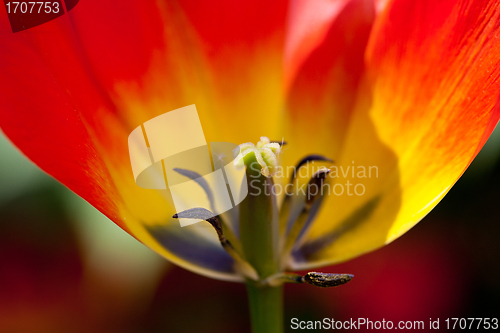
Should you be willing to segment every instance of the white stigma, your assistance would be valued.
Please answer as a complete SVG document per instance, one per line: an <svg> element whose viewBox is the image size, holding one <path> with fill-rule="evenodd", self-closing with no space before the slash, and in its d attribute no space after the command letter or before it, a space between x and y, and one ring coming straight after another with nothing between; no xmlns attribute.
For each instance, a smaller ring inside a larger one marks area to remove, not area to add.
<svg viewBox="0 0 500 333"><path fill-rule="evenodd" d="M281 150L281 147L279 143L271 143L269 138L263 136L257 144L249 143L242 143L234 152L235 158L233 163L234 167L238 170L245 168L244 157L251 153L255 154L255 158L261 167L261 173L266 177L271 177L277 172L278 166L278 156Z"/></svg>

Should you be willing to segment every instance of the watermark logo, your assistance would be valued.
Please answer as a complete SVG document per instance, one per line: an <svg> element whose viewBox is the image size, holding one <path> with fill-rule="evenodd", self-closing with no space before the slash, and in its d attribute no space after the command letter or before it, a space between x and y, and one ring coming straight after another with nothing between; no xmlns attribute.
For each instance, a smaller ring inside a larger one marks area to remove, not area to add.
<svg viewBox="0 0 500 333"><path fill-rule="evenodd" d="M29 29L48 22L63 15L73 9L78 4L79 0L63 0L41 1L18 1L4 0L4 3L11 27L14 33Z"/></svg>
<svg viewBox="0 0 500 333"><path fill-rule="evenodd" d="M237 144L225 142L211 142L207 144L195 105L191 105L168 112L149 120L132 131L128 139L129 151L134 178L137 185L145 189L169 190L177 213L194 208L204 208L212 212L214 216L224 213L240 203L248 195L248 189L245 170L236 170L233 166L233 151L239 148ZM179 219L181 227L202 221L198 219L184 219Z"/></svg>

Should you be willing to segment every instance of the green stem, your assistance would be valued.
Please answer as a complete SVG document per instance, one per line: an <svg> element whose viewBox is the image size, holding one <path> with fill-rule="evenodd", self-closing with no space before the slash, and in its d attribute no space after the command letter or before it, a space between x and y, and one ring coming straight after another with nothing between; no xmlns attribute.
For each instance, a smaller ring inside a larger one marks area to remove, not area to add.
<svg viewBox="0 0 500 333"><path fill-rule="evenodd" d="M252 332L257 333L283 333L283 287L258 286L253 282L247 282L247 290L249 301L252 328Z"/></svg>
<svg viewBox="0 0 500 333"><path fill-rule="evenodd" d="M246 155L243 160L247 166L246 173L248 185L248 195L240 205L239 213L240 237L242 246L246 259L257 271L261 280L278 272L280 267L278 254L279 232L278 217L276 199L272 191L273 182L271 178L266 178L261 174L260 167L255 158L255 155Z"/></svg>
<svg viewBox="0 0 500 333"><path fill-rule="evenodd" d="M246 260L255 268L261 281L279 271L279 225L276 199L272 191L272 178L266 178L260 172L261 167L257 162L254 154L248 154L244 159L249 192L244 201L240 205L240 238ZM252 329L254 333L283 333L283 292L282 287L263 286L257 281L247 280L247 289L249 300Z"/></svg>

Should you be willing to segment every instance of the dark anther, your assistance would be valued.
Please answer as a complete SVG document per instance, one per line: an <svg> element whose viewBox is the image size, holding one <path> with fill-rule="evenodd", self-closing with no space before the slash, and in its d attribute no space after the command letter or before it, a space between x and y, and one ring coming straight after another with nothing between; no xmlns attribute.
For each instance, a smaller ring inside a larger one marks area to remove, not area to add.
<svg viewBox="0 0 500 333"><path fill-rule="evenodd" d="M173 218L182 218L199 219L204 220L211 224L214 228L217 233L219 240L224 247L228 242L224 235L221 223L218 217L208 210L203 208L193 208L173 215Z"/></svg>
<svg viewBox="0 0 500 333"><path fill-rule="evenodd" d="M211 224L215 230L218 236L221 245L226 251L237 263L239 268L243 274L247 277L252 279L257 280L259 277L257 273L253 267L246 261L242 257L235 249L231 243L227 240L223 233L223 228L218 216L214 214L208 210L203 208L193 208L178 213L173 215L173 218L184 218L197 219L204 220Z"/></svg>
<svg viewBox="0 0 500 333"><path fill-rule="evenodd" d="M314 286L323 288L339 286L348 282L354 277L350 274L336 274L330 273L310 272L303 276L295 273L281 272L283 273L278 273L266 279L263 283L272 286L278 286L284 283L306 283Z"/></svg>
<svg viewBox="0 0 500 333"><path fill-rule="evenodd" d="M310 180L308 184L307 190L307 194L305 202L308 209L316 198L321 194L324 181L331 170L326 168L322 168L315 173Z"/></svg>
<svg viewBox="0 0 500 333"><path fill-rule="evenodd" d="M346 283L350 281L354 276L350 274L338 274L328 273L312 272L308 272L303 278L304 282L315 286L324 288L329 287L335 287Z"/></svg>
<svg viewBox="0 0 500 333"><path fill-rule="evenodd" d="M305 165L310 162L317 161L324 161L332 163L334 162L333 160L329 158L322 155L317 154L313 154L305 157L300 160L295 167L294 170L293 174L290 181L291 183L295 179L297 175L297 171L304 165Z"/></svg>

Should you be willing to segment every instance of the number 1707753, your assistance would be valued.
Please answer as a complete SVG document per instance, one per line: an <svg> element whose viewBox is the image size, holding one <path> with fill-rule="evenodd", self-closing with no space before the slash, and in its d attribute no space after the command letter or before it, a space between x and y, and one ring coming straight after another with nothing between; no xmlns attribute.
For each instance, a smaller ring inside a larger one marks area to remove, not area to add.
<svg viewBox="0 0 500 333"><path fill-rule="evenodd" d="M28 14L36 14L45 13L47 14L52 13L56 14L60 12L60 2L6 2L7 13L9 14L13 13L13 14L17 13Z"/></svg>
<svg viewBox="0 0 500 333"><path fill-rule="evenodd" d="M491 329L495 330L499 328L499 323L498 318L449 318L445 320L447 329L484 329L486 330Z"/></svg>

